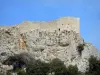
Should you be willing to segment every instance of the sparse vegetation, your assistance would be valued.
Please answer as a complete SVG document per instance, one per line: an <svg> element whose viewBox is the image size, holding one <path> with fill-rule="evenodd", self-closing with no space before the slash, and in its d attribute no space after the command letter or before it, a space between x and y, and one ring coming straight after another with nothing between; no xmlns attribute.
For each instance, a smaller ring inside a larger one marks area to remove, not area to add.
<svg viewBox="0 0 100 75"><path fill-rule="evenodd" d="M6 75L4 73L0 73L0 75Z"/></svg>
<svg viewBox="0 0 100 75"><path fill-rule="evenodd" d="M47 75L47 74L49 71L49 64L42 62L39 60L37 60L35 64L29 64L27 67L26 71L28 75Z"/></svg>
<svg viewBox="0 0 100 75"><path fill-rule="evenodd" d="M70 65L67 69L67 74L70 75L78 75L79 74L77 66L74 66Z"/></svg>
<svg viewBox="0 0 100 75"><path fill-rule="evenodd" d="M17 75L27 75L27 74L24 69L19 69L15 72L17 72Z"/></svg>
<svg viewBox="0 0 100 75"><path fill-rule="evenodd" d="M96 59L98 58L91 56L89 60L89 67L87 73L86 71L86 75L100 75L100 60L98 60Z"/></svg>
<svg viewBox="0 0 100 75"><path fill-rule="evenodd" d="M57 59L52 60L50 63L50 72L49 70L50 73L54 72L55 74L56 75L65 75L66 73L66 67L63 62L59 59L55 58Z"/></svg>
<svg viewBox="0 0 100 75"><path fill-rule="evenodd" d="M66 65L65 67L64 62L57 58L52 60L51 62L47 63L43 62L39 60L35 60L35 62L33 63L29 63L31 64L26 65L26 70L23 69L25 68L18 68L14 71L18 74L16 75L48 75L50 73L54 73L54 75L100 75L100 60L97 60L97 58L92 56L91 56L89 60L89 68L88 68L86 73L84 74L82 74L82 73L78 71L78 69L76 65L74 66L71 65L66 68ZM12 71L10 72L7 72L7 75L11 75L11 72L14 72ZM5 74L0 74L0 75L4 75Z"/></svg>
<svg viewBox="0 0 100 75"><path fill-rule="evenodd" d="M79 44L77 47L77 49L81 57L82 52L84 49L85 44Z"/></svg>
<svg viewBox="0 0 100 75"><path fill-rule="evenodd" d="M27 72L28 75L46 75L50 73L54 73L54 75L78 75L79 74L77 66L74 66L70 65L67 69L66 67L62 61L56 58L56 59L53 60L49 63L44 63L40 61L37 61L37 63L33 65L29 65L26 72Z"/></svg>
<svg viewBox="0 0 100 75"><path fill-rule="evenodd" d="M65 65L64 66L64 61L63 63L60 59L57 58L53 60L49 63L45 63L40 61L41 60L35 60L37 61L33 64L31 64L27 65L26 70L26 71L21 68L18 69L18 67L15 72L19 75L48 75L50 73L54 73L54 75L74 75L72 74L77 75L78 74L78 70L77 66L69 66L67 69ZM8 73L7 75L9 75Z"/></svg>
<svg viewBox="0 0 100 75"><path fill-rule="evenodd" d="M7 75L11 75L13 74L9 71L8 70Z"/></svg>

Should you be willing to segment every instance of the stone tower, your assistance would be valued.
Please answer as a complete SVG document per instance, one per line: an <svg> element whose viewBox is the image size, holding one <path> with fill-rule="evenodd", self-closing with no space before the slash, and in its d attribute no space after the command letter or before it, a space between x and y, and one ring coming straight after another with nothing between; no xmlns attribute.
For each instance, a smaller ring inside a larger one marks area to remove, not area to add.
<svg viewBox="0 0 100 75"><path fill-rule="evenodd" d="M26 21L21 24L17 25L18 26L20 27L21 32L25 32L24 31L26 32L28 30L33 30L37 29L45 31L53 31L58 29L60 31L65 30L72 31L70 30L77 32L75 33L80 33L80 26L79 21L80 19L79 18L69 17L64 17L53 21L45 22L32 22Z"/></svg>

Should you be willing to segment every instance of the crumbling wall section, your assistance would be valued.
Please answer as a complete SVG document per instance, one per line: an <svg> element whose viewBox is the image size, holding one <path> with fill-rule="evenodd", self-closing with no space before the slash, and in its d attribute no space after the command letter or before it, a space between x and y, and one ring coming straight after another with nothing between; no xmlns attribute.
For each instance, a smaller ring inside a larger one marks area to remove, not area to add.
<svg viewBox="0 0 100 75"><path fill-rule="evenodd" d="M25 32L29 30L34 30L38 29L44 31L50 31L50 32L54 31L58 29L60 31L67 30L68 31L72 31L70 30L77 32L75 33L80 33L80 29L79 18L68 17L64 17L53 21L45 22L32 22L26 21L21 24L17 25L18 26L20 27L21 32Z"/></svg>

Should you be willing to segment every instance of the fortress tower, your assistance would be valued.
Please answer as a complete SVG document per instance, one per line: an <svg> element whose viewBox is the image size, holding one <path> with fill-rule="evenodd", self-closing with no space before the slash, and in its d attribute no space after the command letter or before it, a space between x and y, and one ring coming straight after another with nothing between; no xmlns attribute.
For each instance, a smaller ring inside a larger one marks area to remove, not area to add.
<svg viewBox="0 0 100 75"><path fill-rule="evenodd" d="M29 30L33 30L38 29L44 31L49 31L60 30L58 31L66 30L71 31L72 30L76 32L76 33L80 33L80 19L79 18L69 17L63 17L61 18L53 21L45 22L36 22L24 21L23 23L16 25L20 30L21 32L25 32Z"/></svg>
<svg viewBox="0 0 100 75"><path fill-rule="evenodd" d="M72 30L76 32L76 33L80 33L80 19L78 18L66 17L64 17L57 20L57 28L59 28L61 30L68 30L68 31Z"/></svg>
<svg viewBox="0 0 100 75"><path fill-rule="evenodd" d="M21 24L17 25L18 26L20 27L21 32L29 30L36 30L34 29L45 30L50 31L57 30L58 28L59 31L66 30L70 31L71 30L75 31L76 33L80 33L80 27L79 20L81 19L78 18L68 17L64 17L59 19L58 20L46 22L32 22L26 21Z"/></svg>

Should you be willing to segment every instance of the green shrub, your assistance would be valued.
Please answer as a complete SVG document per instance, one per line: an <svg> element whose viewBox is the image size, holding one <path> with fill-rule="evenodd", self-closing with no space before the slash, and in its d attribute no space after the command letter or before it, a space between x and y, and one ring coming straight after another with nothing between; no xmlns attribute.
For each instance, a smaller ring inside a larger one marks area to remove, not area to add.
<svg viewBox="0 0 100 75"><path fill-rule="evenodd" d="M0 75L6 75L4 73L0 73Z"/></svg>
<svg viewBox="0 0 100 75"><path fill-rule="evenodd" d="M64 61L63 63L60 59L55 58L57 59L53 59L50 63L46 63L42 62L39 60L37 60L35 64L32 64L28 65L27 70L26 68L27 75L47 75L49 73L54 73L54 75L78 75L79 74L77 66L74 66L70 65L67 69L65 65L64 66Z"/></svg>
<svg viewBox="0 0 100 75"><path fill-rule="evenodd" d="M96 59L98 58L91 56L89 60L89 67L87 73L86 71L86 75L100 75L100 60L98 60Z"/></svg>
<svg viewBox="0 0 100 75"><path fill-rule="evenodd" d="M79 44L77 47L77 49L80 55L82 54L82 52L84 49L85 44Z"/></svg>
<svg viewBox="0 0 100 75"><path fill-rule="evenodd" d="M11 75L13 74L9 71L5 73L1 73L0 71L0 75Z"/></svg>
<svg viewBox="0 0 100 75"><path fill-rule="evenodd" d="M68 65L67 71L66 71L68 75L78 75L79 74L77 66L74 66L70 65L69 67Z"/></svg>
<svg viewBox="0 0 100 75"><path fill-rule="evenodd" d="M10 75L11 75L13 74L9 71L5 74ZM1 75L1 74L0 73L0 75Z"/></svg>
<svg viewBox="0 0 100 75"><path fill-rule="evenodd" d="M15 72L17 72L17 75L27 75L25 71L23 69L19 69Z"/></svg>
<svg viewBox="0 0 100 75"><path fill-rule="evenodd" d="M62 61L56 58L57 59L52 60L50 63L50 71L48 71L52 73L53 71L55 74L56 75L66 75L66 67Z"/></svg>
<svg viewBox="0 0 100 75"><path fill-rule="evenodd" d="M32 63L26 66L26 72L21 68L16 69L15 72L19 75L48 75L50 73L54 73L54 75L78 75L79 74L77 66L74 66L70 65L67 69L65 65L64 66L64 61L63 63L60 59L56 58L57 59L53 59L50 63L41 62L40 60L36 60L35 63Z"/></svg>
<svg viewBox="0 0 100 75"><path fill-rule="evenodd" d="M26 70L28 75L47 75L47 74L49 70L49 64L42 62L39 60L38 60L34 63L36 64L32 64L28 65L27 69Z"/></svg>
<svg viewBox="0 0 100 75"><path fill-rule="evenodd" d="M57 59L55 59L50 62L50 70L51 74L53 71L55 74L56 75L81 75L81 72L79 72L77 66L75 65L76 66L71 65L66 68L67 67L63 64L65 63L63 62L59 59L55 58Z"/></svg>

